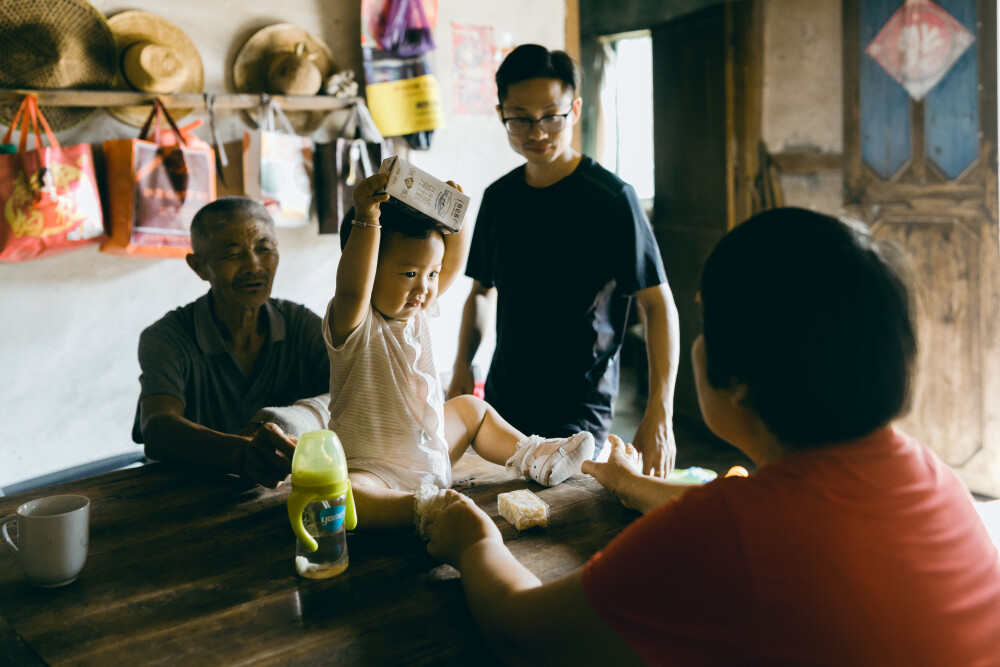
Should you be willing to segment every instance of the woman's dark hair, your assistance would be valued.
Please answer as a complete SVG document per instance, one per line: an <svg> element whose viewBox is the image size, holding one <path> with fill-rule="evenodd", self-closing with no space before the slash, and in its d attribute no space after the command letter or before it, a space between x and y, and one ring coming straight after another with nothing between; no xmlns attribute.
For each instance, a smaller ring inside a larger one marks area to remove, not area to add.
<svg viewBox="0 0 1000 667"><path fill-rule="evenodd" d="M397 233L407 237L424 239L436 232L443 237L443 232L441 227L428 218L414 212L403 204L390 200L380 204L380 216L379 223L382 227L382 241L380 247L380 254L389 242L389 232ZM345 248L353 226L352 222L355 217L355 210L353 205L347 212L341 224L340 231L340 240L341 250Z"/></svg>
<svg viewBox="0 0 1000 667"><path fill-rule="evenodd" d="M909 410L917 346L914 304L908 285L908 269L898 248L876 242L865 226L801 209L787 208L762 212L731 231L716 246L706 262L700 282L708 382L716 388L727 387L734 380L747 384L750 404L775 436L794 447L814 446L854 439L878 429Z"/></svg>
<svg viewBox="0 0 1000 667"><path fill-rule="evenodd" d="M563 51L550 51L543 46L535 44L525 44L517 47L504 59L496 73L496 81L499 103L504 103L509 86L522 81L539 78L549 78L559 80L576 94L580 87L580 76L578 68L572 58Z"/></svg>

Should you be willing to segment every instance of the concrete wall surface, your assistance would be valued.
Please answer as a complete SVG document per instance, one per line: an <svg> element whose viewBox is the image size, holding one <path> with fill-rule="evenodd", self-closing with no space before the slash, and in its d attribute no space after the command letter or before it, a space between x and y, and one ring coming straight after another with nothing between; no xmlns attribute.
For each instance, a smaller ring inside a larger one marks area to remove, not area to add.
<svg viewBox="0 0 1000 667"><path fill-rule="evenodd" d="M762 135L770 153L841 153L843 149L842 30L841 0L766 0L764 7L764 41L762 111ZM808 208L827 213L838 213L842 206L843 177L839 171L814 174L783 174L780 180L786 205Z"/></svg>
<svg viewBox="0 0 1000 667"><path fill-rule="evenodd" d="M771 152L806 152L839 153L842 149L842 47L841 1L837 0L811 0L807 2L792 0L768 0L765 4L764 40L763 136Z"/></svg>
<svg viewBox="0 0 1000 667"><path fill-rule="evenodd" d="M5 435L0 441L0 486L126 451L138 451L129 436L139 390L136 351L139 332L167 312L204 294L208 287L180 260L155 260L109 256L91 247L60 256L0 267L0 419ZM435 131L431 151L410 153L409 159L429 172L459 182L473 199L470 221L474 221L484 187L522 161L508 147L505 133L493 113L472 115L453 113L452 23L491 27L498 46L537 41L555 49L565 45L563 0L510 0L506 2L439 0L435 60L447 125ZM130 8L156 12L182 28L196 44L204 64L206 92L230 92L231 64L240 47L256 30L280 21L296 24L323 38L330 46L338 69L354 69L361 78L359 35L360 0L287 0L279 5L263 0L222 0L218 2L134 0L129 3L96 0L92 3L107 16ZM304 303L321 313L334 291L340 243L337 236L319 236L315 222L304 228L278 230L281 259L272 295ZM451 371L462 308L471 282L463 277L442 300L441 317L433 324L439 370ZM137 130L100 111L81 124L57 135L62 144L71 144L137 136ZM239 191L239 141L246 124L238 112L219 112L220 130L229 156L235 160L229 183ZM337 112L317 137L336 131L345 113ZM492 349L490 338L478 358L487 363ZM182 125L205 115L196 111L183 120ZM210 137L203 127L197 134Z"/></svg>

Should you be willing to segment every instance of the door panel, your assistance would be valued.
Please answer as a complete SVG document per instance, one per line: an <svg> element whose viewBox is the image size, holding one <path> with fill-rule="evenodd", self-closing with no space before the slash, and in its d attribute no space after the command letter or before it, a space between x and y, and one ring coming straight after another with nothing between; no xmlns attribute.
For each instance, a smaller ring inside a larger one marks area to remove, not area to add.
<svg viewBox="0 0 1000 667"><path fill-rule="evenodd" d="M653 28L651 32L653 45L655 197L653 226L679 313L681 337L680 361L674 408L678 414L700 419L690 359L690 347L701 330L700 313L695 300L702 265L711 249L727 230L728 187L726 141L726 27L724 6L718 5Z"/></svg>
<svg viewBox="0 0 1000 667"><path fill-rule="evenodd" d="M902 422L903 429L935 444L938 454L950 465L961 468L983 449L980 314L980 260L978 250L981 240L977 231L961 219L920 219L915 217L895 218L882 218L873 228L876 238L893 240L907 250L918 285L919 339L918 372L914 398L914 408Z"/></svg>
<svg viewBox="0 0 1000 667"><path fill-rule="evenodd" d="M980 46L975 42L951 68L945 78L929 91L924 101L924 160L938 168L946 180L957 180L973 166L979 155L979 109L977 104L971 103L978 83L978 58ZM976 4L974 0L945 0L939 4L961 23L974 29L976 25Z"/></svg>
<svg viewBox="0 0 1000 667"><path fill-rule="evenodd" d="M901 423L902 428L935 450L975 491L1000 497L1000 364L998 256L997 152L996 0L939 0L938 4L976 36L972 44L922 100L914 100L864 52L867 45L900 6L898 0L844 0L846 209L854 216L869 223L877 237L895 240L906 252L915 271L920 298L918 375L912 411Z"/></svg>

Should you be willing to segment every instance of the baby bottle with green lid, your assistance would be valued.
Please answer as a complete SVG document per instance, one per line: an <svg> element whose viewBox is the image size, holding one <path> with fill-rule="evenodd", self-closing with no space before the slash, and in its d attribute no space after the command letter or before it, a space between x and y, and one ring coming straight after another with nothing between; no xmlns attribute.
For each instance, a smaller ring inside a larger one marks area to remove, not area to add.
<svg viewBox="0 0 1000 667"><path fill-rule="evenodd" d="M346 531L356 528L356 514L346 461L342 446L336 434L329 430L316 430L304 434L299 438L292 461L292 487L287 502L288 514L293 531L297 537L295 564L297 573L305 578L321 579L334 576L344 571L348 565Z"/></svg>

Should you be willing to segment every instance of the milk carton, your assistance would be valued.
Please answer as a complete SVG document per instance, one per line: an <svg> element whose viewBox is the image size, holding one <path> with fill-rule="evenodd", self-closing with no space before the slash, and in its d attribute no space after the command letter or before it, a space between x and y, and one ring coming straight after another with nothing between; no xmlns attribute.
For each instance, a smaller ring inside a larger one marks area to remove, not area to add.
<svg viewBox="0 0 1000 667"><path fill-rule="evenodd" d="M383 160L379 172L388 174L388 180L384 191L390 196L390 200L382 205L393 205L402 212L428 219L452 232L460 231L469 204L470 198L457 189L417 168L408 162L394 156Z"/></svg>

